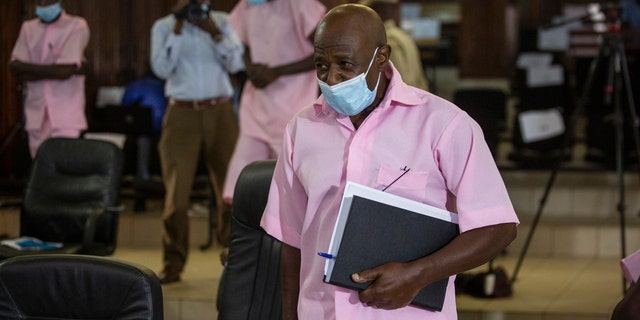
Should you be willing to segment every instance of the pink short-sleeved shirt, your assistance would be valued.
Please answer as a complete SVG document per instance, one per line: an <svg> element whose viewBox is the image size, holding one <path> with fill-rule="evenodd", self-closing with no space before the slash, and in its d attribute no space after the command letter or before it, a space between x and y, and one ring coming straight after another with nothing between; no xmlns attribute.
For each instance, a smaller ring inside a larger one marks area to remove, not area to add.
<svg viewBox="0 0 640 320"><path fill-rule="evenodd" d="M58 64L75 64L80 66L84 58L84 51L88 43L90 34L88 24L84 18L63 13L55 22L47 24L42 22L37 18L26 21L21 28L20 33L12 52L11 60L18 60L26 63L47 65ZM46 111L52 128L59 129L85 129L87 125L84 111L85 103L85 89L84 85L85 77L81 75L74 75L64 80L44 80L27 82L27 94L25 104L26 130L40 130Z"/></svg>
<svg viewBox="0 0 640 320"><path fill-rule="evenodd" d="M458 213L461 232L485 226L503 223L519 223L501 177L478 125L463 111L451 103L432 94L409 86L402 82L397 70L390 64L384 74L391 79L385 98L356 131L349 118L338 114L320 97L313 106L304 109L288 124L283 143L283 151L278 159L262 224L263 228L276 238L290 245L301 249L301 278L298 310L300 319L456 319L454 277L450 276L443 312L426 311L412 306L390 311L367 307L360 303L356 292L323 283L325 259L315 253L327 251L346 181L351 181L381 189L401 175L405 166L411 170L386 191Z"/></svg>
<svg viewBox="0 0 640 320"><path fill-rule="evenodd" d="M243 43L250 47L250 55L253 62L275 67L298 61L313 54L313 45L309 38L326 12L324 5L316 0L276 0L257 5L249 5L246 1L241 0L230 13L228 21ZM274 145L280 145L285 126L289 119L303 107L313 102L318 96L318 88L314 69L309 71L280 77L266 88L257 89L248 81L243 90L240 102L240 122L241 134L250 136Z"/></svg>

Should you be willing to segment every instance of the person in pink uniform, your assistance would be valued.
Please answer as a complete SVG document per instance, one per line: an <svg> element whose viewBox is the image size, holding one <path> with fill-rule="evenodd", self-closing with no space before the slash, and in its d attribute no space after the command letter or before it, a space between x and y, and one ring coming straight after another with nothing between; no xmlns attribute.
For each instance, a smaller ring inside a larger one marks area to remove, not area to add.
<svg viewBox="0 0 640 320"><path fill-rule="evenodd" d="M313 67L313 35L317 24L326 12L325 6L317 0L240 0L230 13L229 22L245 45L245 63L248 79L242 91L239 110L240 134L229 167L223 192L223 198L230 203L238 176L245 166L253 161L276 158L279 153L282 137L287 121L304 106L314 101L319 95Z"/></svg>
<svg viewBox="0 0 640 320"><path fill-rule="evenodd" d="M88 24L84 18L68 14L62 9L61 1L49 0L37 0L36 18L24 22L12 52L10 68L26 85L27 94L24 104L24 112L26 121L25 128L28 134L30 154L34 158L38 148L43 141L51 137L79 137L81 131L88 128L84 110L85 106L85 72L86 68L84 54L90 35Z"/></svg>
<svg viewBox="0 0 640 320"><path fill-rule="evenodd" d="M315 36L315 60L317 80L323 95L295 116L287 125L261 225L269 234L283 242L281 255L283 319L457 319L454 281L455 275L485 263L497 255L515 238L518 220L499 172L478 124L457 106L426 91L406 85L389 59L391 48L387 45L384 24L373 9L357 4L346 4L331 9L320 23ZM460 234L439 251L408 263L390 263L356 273L351 277L358 282L374 281L368 288L359 293L323 282L325 259L316 253L328 250L346 181L352 181L404 197L451 211L458 215ZM444 305L441 313L408 305L421 288L444 277L449 279Z"/></svg>

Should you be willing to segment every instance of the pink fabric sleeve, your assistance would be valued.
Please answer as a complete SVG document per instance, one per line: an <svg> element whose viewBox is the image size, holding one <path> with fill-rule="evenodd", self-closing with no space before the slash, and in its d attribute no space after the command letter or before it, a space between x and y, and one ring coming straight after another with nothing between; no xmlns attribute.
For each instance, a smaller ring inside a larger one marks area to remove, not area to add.
<svg viewBox="0 0 640 320"><path fill-rule="evenodd" d="M26 25L23 23L20 30L19 35L14 46L11 56L11 60L30 61L30 55L27 44L27 34Z"/></svg>
<svg viewBox="0 0 640 320"><path fill-rule="evenodd" d="M88 44L90 36L89 28L86 20L79 18L75 24L72 31L63 48L59 57L56 62L58 64L76 64L79 68L84 59L84 51Z"/></svg>
<svg viewBox="0 0 640 320"><path fill-rule="evenodd" d="M640 249L632 254L626 257L621 260L621 268L623 272L625 279L628 284L632 284L638 281L640 277Z"/></svg>
<svg viewBox="0 0 640 320"><path fill-rule="evenodd" d="M501 176L485 141L480 128L466 113L460 112L452 120L443 134L438 144L446 147L436 148L441 171L446 178L448 188L456 198L456 208L459 215L460 232L491 225L506 223L519 223Z"/></svg>
<svg viewBox="0 0 640 320"><path fill-rule="evenodd" d="M243 22L245 18L246 13L245 13L247 5L244 0L240 0L235 6L229 14L227 18L227 21L232 29L233 29L242 43L246 45L248 42L248 38L246 29Z"/></svg>
<svg viewBox="0 0 640 320"><path fill-rule="evenodd" d="M293 247L300 248L302 230L305 217L307 199L307 195L297 177L292 166L292 155L293 145L289 130L287 130L283 139L283 149L277 161L272 180L269 193L268 202L262 218L261 225L265 231L275 238Z"/></svg>
<svg viewBox="0 0 640 320"><path fill-rule="evenodd" d="M321 19L323 18L327 11L326 7L320 2L316 0L309 0L307 1L295 1L296 4L298 4L298 24L302 29L303 34L307 37L313 33Z"/></svg>

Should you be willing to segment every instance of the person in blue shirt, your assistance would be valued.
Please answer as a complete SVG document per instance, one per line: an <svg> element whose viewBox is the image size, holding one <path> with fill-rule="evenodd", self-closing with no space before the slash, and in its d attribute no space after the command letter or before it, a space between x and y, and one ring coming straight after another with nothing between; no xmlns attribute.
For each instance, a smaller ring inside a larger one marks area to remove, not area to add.
<svg viewBox="0 0 640 320"><path fill-rule="evenodd" d="M130 83L126 87L122 100L122 105L129 105L149 107L152 109L152 121L154 133L155 135L159 135L162 127L162 120L164 116L168 101L164 93L164 89L165 81L159 78L149 71L145 76Z"/></svg>
<svg viewBox="0 0 640 320"><path fill-rule="evenodd" d="M212 187L216 198L217 221L215 233L217 241L223 246L228 246L231 206L222 201L221 189L224 184L227 168L238 134L238 121L232 105L233 87L229 76L245 69L243 58L244 46L227 21L228 13L210 10L210 0L178 0L172 13L154 22L151 34L151 68L158 77L166 80L165 93L169 101L158 146L163 179L166 192L163 215L164 232L163 237L163 256L164 268L158 277L165 284L178 281L186 263L189 249L189 222L187 212L191 206L190 198L200 153L204 153Z"/></svg>
<svg viewBox="0 0 640 320"><path fill-rule="evenodd" d="M137 138L137 178L141 180L146 181L150 179L149 164L150 159L151 141L159 137L162 127L162 122L167 106L168 101L164 93L164 89L165 81L157 77L149 70L144 77L138 79L131 82L126 86L121 103L124 106L138 106L151 108L152 112L152 118L153 136L151 137L142 135Z"/></svg>

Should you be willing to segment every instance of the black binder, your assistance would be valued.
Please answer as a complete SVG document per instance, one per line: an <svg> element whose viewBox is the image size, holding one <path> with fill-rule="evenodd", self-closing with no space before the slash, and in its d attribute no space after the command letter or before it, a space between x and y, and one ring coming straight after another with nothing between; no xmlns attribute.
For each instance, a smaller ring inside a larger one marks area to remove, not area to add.
<svg viewBox="0 0 640 320"><path fill-rule="evenodd" d="M344 230L341 237L339 231L333 235L341 238L337 247L337 251L330 252L333 256L332 261L328 261L324 282L359 291L364 290L370 283L357 283L351 280L351 274L390 262L408 262L425 256L443 247L459 234L458 224L453 221L447 221L440 218L419 213L392 205L354 195L351 199L343 200L343 206L349 206L347 219L340 222L340 216L336 226L338 230L344 222ZM436 311L442 310L448 279L448 277L431 284L420 291L413 301L412 305Z"/></svg>

